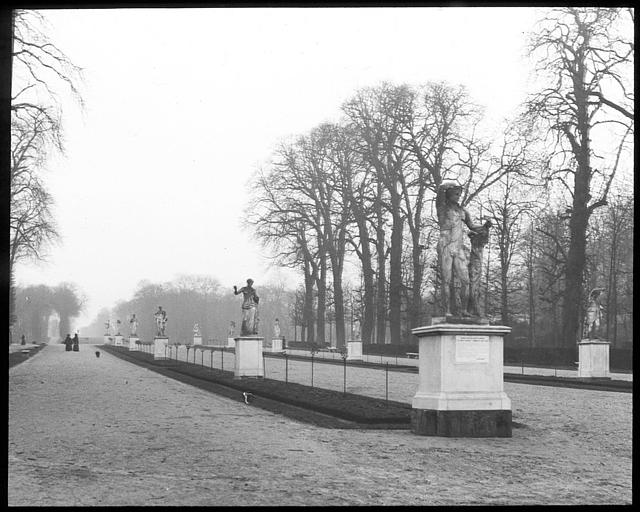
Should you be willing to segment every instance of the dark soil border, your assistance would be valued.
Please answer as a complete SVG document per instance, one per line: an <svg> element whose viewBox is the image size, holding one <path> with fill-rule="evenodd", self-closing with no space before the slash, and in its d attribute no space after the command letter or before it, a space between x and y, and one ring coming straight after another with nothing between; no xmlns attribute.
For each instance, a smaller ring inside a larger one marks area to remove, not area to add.
<svg viewBox="0 0 640 512"><path fill-rule="evenodd" d="M9 363L9 368L17 365L25 361L34 355L42 349L47 343L43 343L36 345L24 345L22 351L10 352L8 361Z"/></svg>
<svg viewBox="0 0 640 512"><path fill-rule="evenodd" d="M341 392L265 378L254 378L234 379L232 372L170 359L162 360L154 360L153 355L139 351L130 351L125 347L119 347L103 344L100 348L115 356L166 376L208 391L236 400L245 402L245 393L249 393L248 398L249 404L305 422L328 428L401 429L410 429L410 418L411 406L405 403Z"/></svg>

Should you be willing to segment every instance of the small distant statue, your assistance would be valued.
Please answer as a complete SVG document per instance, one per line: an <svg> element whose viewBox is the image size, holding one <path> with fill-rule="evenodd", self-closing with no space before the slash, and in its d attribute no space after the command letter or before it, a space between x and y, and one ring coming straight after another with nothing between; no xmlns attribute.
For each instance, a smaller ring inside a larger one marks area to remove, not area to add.
<svg viewBox="0 0 640 512"><path fill-rule="evenodd" d="M234 295L243 294L242 313L243 312L240 336L250 336L258 334L258 316L257 307L259 302L259 298L253 286L253 279L247 279L247 286L241 288L239 291L234 284Z"/></svg>
<svg viewBox="0 0 640 512"><path fill-rule="evenodd" d="M78 350L79 352L79 340L78 335L76 332L72 341L73 341L73 345L72 350L77 352Z"/></svg>
<svg viewBox="0 0 640 512"><path fill-rule="evenodd" d="M198 323L195 323L193 329L193 333L194 337L198 337L201 336L199 325Z"/></svg>
<svg viewBox="0 0 640 512"><path fill-rule="evenodd" d="M104 325L105 325L105 336L109 336L110 335L110 331L111 325L110 327L110 322L111 321L107 320Z"/></svg>
<svg viewBox="0 0 640 512"><path fill-rule="evenodd" d="M70 334L67 334L65 339L64 341L65 347L65 351L72 351L73 340L71 339Z"/></svg>
<svg viewBox="0 0 640 512"><path fill-rule="evenodd" d="M120 332L121 321L118 318L116 321L116 335L119 336L121 335Z"/></svg>
<svg viewBox="0 0 640 512"><path fill-rule="evenodd" d="M588 298L589 302L586 312L584 325L583 336L584 338L593 339L599 339L599 329L602 317L603 307L600 303L600 295L606 289L602 288L594 288L590 293Z"/></svg>
<svg viewBox="0 0 640 512"><path fill-rule="evenodd" d="M230 321L228 332L228 337L232 338L234 336L236 324L234 321Z"/></svg>
<svg viewBox="0 0 640 512"><path fill-rule="evenodd" d="M452 301L455 307L453 311L461 316L471 316L467 309L469 298L469 272L468 249L464 243L464 223L471 230L478 233L484 226L472 224L469 212L458 203L462 192L462 186L452 181L445 181L438 188L436 198L436 207L440 231L437 249L441 267L442 287L442 303L445 316L450 316L452 311ZM452 300L450 289L453 281L455 294Z"/></svg>
<svg viewBox="0 0 640 512"><path fill-rule="evenodd" d="M132 315L129 320L130 332L130 336L132 337L136 337L137 333L138 321L135 314L132 314Z"/></svg>
<svg viewBox="0 0 640 512"><path fill-rule="evenodd" d="M156 323L157 331L156 336L161 337L165 337L165 329L168 318L165 311L163 310L161 306L158 306L158 311L154 315Z"/></svg>
<svg viewBox="0 0 640 512"><path fill-rule="evenodd" d="M353 330L352 337L354 341L361 341L361 320L357 317L354 321L353 326Z"/></svg>
<svg viewBox="0 0 640 512"><path fill-rule="evenodd" d="M21 345L25 345L26 343L25 335L23 335L25 334L21 335Z"/></svg>
<svg viewBox="0 0 640 512"><path fill-rule="evenodd" d="M274 338L276 339L280 339L281 335L280 327L278 318L276 318L274 324Z"/></svg>
<svg viewBox="0 0 640 512"><path fill-rule="evenodd" d="M476 231L471 231L467 234L471 241L471 253L468 267L469 277L469 290L468 311L470 315L482 317L485 315L484 309L481 305L480 297L483 251L489 236L489 229L492 225L490 220L487 220L481 228Z"/></svg>

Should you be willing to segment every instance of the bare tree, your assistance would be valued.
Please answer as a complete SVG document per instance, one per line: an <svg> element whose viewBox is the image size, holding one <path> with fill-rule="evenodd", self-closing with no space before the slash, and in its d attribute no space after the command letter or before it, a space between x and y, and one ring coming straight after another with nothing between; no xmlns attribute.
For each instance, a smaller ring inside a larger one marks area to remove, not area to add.
<svg viewBox="0 0 640 512"><path fill-rule="evenodd" d="M569 226L570 240L567 258L563 319L563 342L569 347L574 347L580 332L580 312L583 296L583 281L586 259L586 235L589 219L595 209L606 204L610 186L617 169L617 162L603 160L596 168L594 151L604 151L611 138L617 136L621 148L632 127L632 119L617 109L605 111L603 98L611 98L617 94L627 102L630 98L625 85L625 70L633 64L633 46L615 34L624 10L609 8L571 8L551 9L531 39L531 54L539 57L537 70L541 76L547 77L547 85L528 101L529 111L549 133L555 144L555 166L548 179L555 179L564 186L571 199Z"/></svg>

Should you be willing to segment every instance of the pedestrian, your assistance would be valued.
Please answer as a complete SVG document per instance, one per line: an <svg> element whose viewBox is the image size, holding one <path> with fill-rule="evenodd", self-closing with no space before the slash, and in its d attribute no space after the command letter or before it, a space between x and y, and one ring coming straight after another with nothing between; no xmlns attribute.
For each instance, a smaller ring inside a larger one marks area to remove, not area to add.
<svg viewBox="0 0 640 512"><path fill-rule="evenodd" d="M21 345L26 345L26 341L24 333L22 336L21 334Z"/></svg>
<svg viewBox="0 0 640 512"><path fill-rule="evenodd" d="M64 341L65 347L65 351L71 351L73 342L69 334L68 333Z"/></svg>
<svg viewBox="0 0 640 512"><path fill-rule="evenodd" d="M74 334L73 343L73 351L79 351L79 339L77 334L78 333Z"/></svg>

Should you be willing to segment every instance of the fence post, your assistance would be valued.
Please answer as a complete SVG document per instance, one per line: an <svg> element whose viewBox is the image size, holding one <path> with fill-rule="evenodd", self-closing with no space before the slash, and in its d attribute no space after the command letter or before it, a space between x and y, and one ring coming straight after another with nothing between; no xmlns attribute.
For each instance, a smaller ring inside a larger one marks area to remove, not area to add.
<svg viewBox="0 0 640 512"><path fill-rule="evenodd" d="M225 351L224 347L222 347L221 358L221 371L224 371L224 355Z"/></svg>
<svg viewBox="0 0 640 512"><path fill-rule="evenodd" d="M346 357L343 357L343 394L346 394L346 368L347 366L346 361Z"/></svg>
<svg viewBox="0 0 640 512"><path fill-rule="evenodd" d="M312 351L311 356L311 386L313 389L313 377L314 371L313 373L314 367L314 355Z"/></svg>
<svg viewBox="0 0 640 512"><path fill-rule="evenodd" d="M288 384L288 354L285 353L285 383Z"/></svg>

